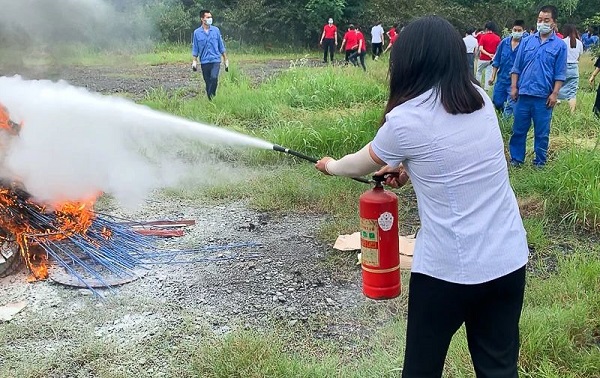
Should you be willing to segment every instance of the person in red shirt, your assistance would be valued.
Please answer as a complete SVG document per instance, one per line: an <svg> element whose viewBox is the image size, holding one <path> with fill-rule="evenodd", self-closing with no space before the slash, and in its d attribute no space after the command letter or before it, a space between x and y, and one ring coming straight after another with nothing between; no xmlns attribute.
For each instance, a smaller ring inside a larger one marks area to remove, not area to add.
<svg viewBox="0 0 600 378"><path fill-rule="evenodd" d="M496 52L497 48L501 41L501 38L495 33L496 27L492 21L488 21L485 25L484 33L478 39L480 53L477 67L476 76L477 80L484 85L486 91L492 89L488 82L492 75L492 61Z"/></svg>
<svg viewBox="0 0 600 378"><path fill-rule="evenodd" d="M349 63L349 58L353 51L357 50L358 44L355 28L354 24L350 24L347 31L344 36L341 44L340 51L341 52L345 49L345 61Z"/></svg>
<svg viewBox="0 0 600 378"><path fill-rule="evenodd" d="M391 29L386 33L390 40L396 35L397 35L398 23L395 23Z"/></svg>
<svg viewBox="0 0 600 378"><path fill-rule="evenodd" d="M355 30L356 34L357 42L357 47L355 52L350 55L349 59L354 66L358 66L358 59L360 59L360 63L364 71L366 71L365 59L366 51L366 41L363 33L359 29L357 25Z"/></svg>
<svg viewBox="0 0 600 378"><path fill-rule="evenodd" d="M389 43L384 52L384 54L388 52L392 47L395 42L399 36L400 32L400 26L397 26L395 31L390 38L390 39ZM389 31L388 34L389 36Z"/></svg>
<svg viewBox="0 0 600 378"><path fill-rule="evenodd" d="M324 26L320 41L320 45L324 48L324 57L323 59L324 63L328 63L327 56L328 51L330 56L330 61L333 62L335 47L338 45L337 28L333 21L332 17L329 17L328 24Z"/></svg>

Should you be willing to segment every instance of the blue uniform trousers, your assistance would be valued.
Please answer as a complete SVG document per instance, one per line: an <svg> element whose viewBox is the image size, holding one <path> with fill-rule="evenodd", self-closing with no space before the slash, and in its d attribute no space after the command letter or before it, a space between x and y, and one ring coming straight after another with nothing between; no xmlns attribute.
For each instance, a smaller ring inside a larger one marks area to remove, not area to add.
<svg viewBox="0 0 600 378"><path fill-rule="evenodd" d="M548 108L546 105L547 98L524 95L520 95L518 98L514 107L514 114L513 133L509 142L509 150L512 164L521 164L525 161L526 144L527 134L530 128L532 119L534 126L534 145L535 157L532 163L537 166L542 166L546 163L551 121L553 108Z"/></svg>

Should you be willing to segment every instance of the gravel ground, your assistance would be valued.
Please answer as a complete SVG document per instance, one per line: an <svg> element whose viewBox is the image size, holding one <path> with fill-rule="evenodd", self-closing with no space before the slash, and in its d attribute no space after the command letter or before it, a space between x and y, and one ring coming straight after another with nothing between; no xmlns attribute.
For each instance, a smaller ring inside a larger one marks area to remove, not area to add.
<svg viewBox="0 0 600 378"><path fill-rule="evenodd" d="M365 298L361 292L360 270L356 262L356 253L336 252L315 238L316 231L327 219L321 216L301 214L279 215L254 211L241 202L218 205L205 205L157 192L146 205L134 211L127 211L109 203L103 211L133 220L180 219L195 219L197 224L187 228L185 237L157 241L159 247L180 248L256 241L262 245L239 250L220 252L221 257L235 257L219 261L154 266L140 279L103 293L105 300L94 298L88 290L68 287L50 281L27 283L25 271L0 280L0 305L23 300L28 301L28 306L12 320L11 324L24 329L35 323L50 324L58 319L70 325L66 332L74 337L79 333L91 332L100 339L142 344L165 329L175 328L190 317L202 327L208 327L215 335L223 335L240 328L269 329L275 324L308 332L313 337L336 341L348 348L359 351L356 342L362 335L379 327L404 312L405 297L390 301L377 302ZM150 88L164 87L168 90L190 87L190 71L181 65L164 65L141 68L87 68L73 67L57 75L73 84L106 94L126 93L139 98ZM11 350L30 351L43 342L45 348L61 348L62 339L49 343L42 332L29 338L16 341L10 345ZM289 66L289 62L277 61L262 65L252 64L245 68L258 82ZM49 78L47 73L26 72L23 76L31 78Z"/></svg>

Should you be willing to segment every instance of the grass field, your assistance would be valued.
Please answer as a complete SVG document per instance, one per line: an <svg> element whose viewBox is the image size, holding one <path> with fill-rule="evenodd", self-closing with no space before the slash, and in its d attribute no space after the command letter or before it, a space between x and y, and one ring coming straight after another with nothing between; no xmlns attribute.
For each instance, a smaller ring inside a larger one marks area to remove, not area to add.
<svg viewBox="0 0 600 378"><path fill-rule="evenodd" d="M511 181L522 208L529 241L533 249L531 266L534 273L529 275L521 326L520 372L522 376L535 378L600 377L600 248L597 243L600 229L600 121L591 114L594 93L587 82L592 66L590 57L584 57L581 66L581 85L576 113L571 115L565 103L556 109L552 125L550 161L543 171L528 166L510 171ZM229 54L232 65L229 73L222 76L217 97L211 103L202 95L192 98L183 93L151 92L142 102L156 109L239 131L319 157L325 155L339 157L360 148L372 139L378 127L386 99L387 62L368 62L367 74L353 67L308 67L302 53L281 54L252 52L243 54L234 51ZM224 339L204 338L191 340L176 337L191 332L184 323L178 332L162 335L139 351L120 350L116 345L99 345L95 340L81 340L81 347L65 356L50 351L50 363L73 370L82 365L103 377L135 375L117 374L109 366L115 362L139 357L168 359L176 376L225 377L400 377L404 344L405 318L396 317L370 337L358 341L363 352L350 357L335 343L290 334L285 324L268 331L236 331ZM367 187L347 179L323 177L309 164L267 151L248 150L223 154L234 164L256 169L255 177L244 185L180 190L172 194L216 201L246 199L256 209L326 214L328 220L318 235L324 242L332 242L338 234L356 231L358 197ZM474 377L464 333L461 329L452 342L447 361L445 377ZM260 84L253 84L240 68L244 62L267 61L273 59L290 60L292 68ZM127 64L161 64L190 61L187 47L162 47L156 51L127 57ZM83 52L71 63L106 64L102 55ZM22 376L44 377L43 367L29 367ZM506 141L510 134L511 122L501 122ZM9 340L10 328L0 334L0 344ZM411 190L410 186L399 190L400 198Z"/></svg>

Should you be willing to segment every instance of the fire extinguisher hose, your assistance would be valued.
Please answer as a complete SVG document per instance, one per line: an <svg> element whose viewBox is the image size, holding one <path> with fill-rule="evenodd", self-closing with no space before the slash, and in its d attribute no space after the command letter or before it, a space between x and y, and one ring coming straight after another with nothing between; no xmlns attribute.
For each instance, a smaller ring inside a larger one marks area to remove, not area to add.
<svg viewBox="0 0 600 378"><path fill-rule="evenodd" d="M288 154L299 158L313 163L317 163L318 159L315 158L304 154L297 151L291 150L288 148L283 147L278 145L273 145L273 150L276 151ZM370 184L374 181L372 180L371 180L359 177L352 177L353 180L364 183Z"/></svg>

